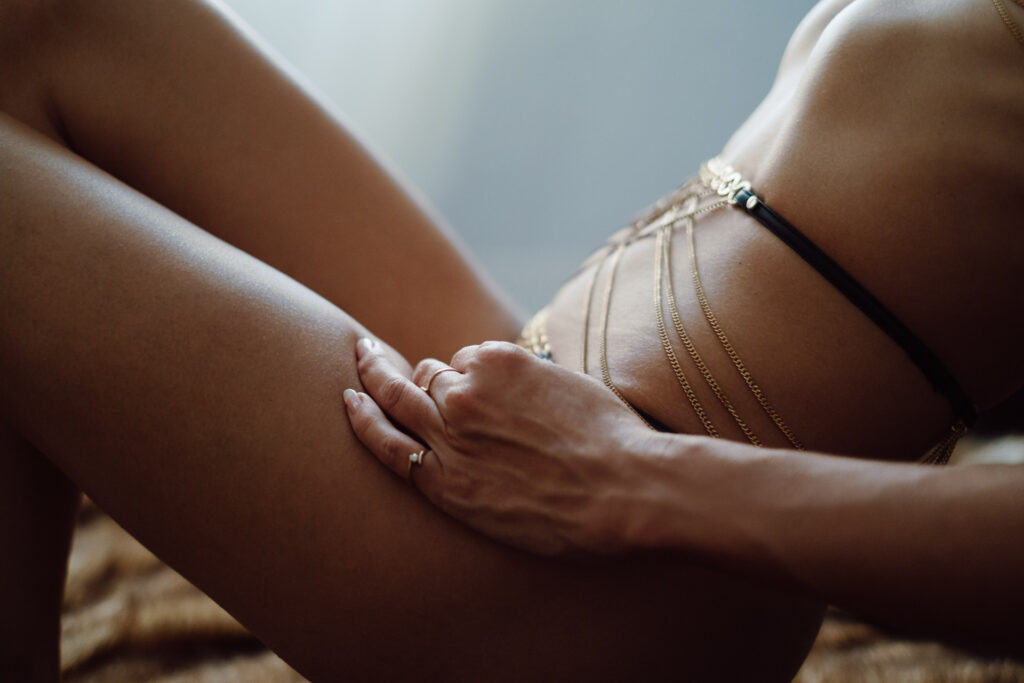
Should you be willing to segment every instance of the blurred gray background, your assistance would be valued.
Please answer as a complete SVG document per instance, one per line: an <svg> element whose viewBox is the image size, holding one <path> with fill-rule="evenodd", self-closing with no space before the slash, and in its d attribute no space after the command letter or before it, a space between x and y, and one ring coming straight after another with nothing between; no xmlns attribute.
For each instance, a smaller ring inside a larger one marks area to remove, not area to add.
<svg viewBox="0 0 1024 683"><path fill-rule="evenodd" d="M462 237L490 273L527 310L541 307L584 256L635 212L692 174L703 159L714 155L767 92L789 35L814 3L809 0L430 0L226 0L228 5L327 98L370 145L419 188Z"/></svg>

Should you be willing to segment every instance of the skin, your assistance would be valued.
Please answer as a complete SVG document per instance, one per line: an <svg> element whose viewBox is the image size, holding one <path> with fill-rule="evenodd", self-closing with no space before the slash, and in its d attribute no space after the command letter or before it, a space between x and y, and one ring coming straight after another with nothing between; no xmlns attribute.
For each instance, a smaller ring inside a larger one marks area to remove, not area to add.
<svg viewBox="0 0 1024 683"><path fill-rule="evenodd" d="M944 468L851 459L650 431L598 381L538 359L513 344L489 343L460 350L451 361L455 371L436 376L429 396L417 386L446 365L431 359L419 364L410 379L394 370L379 346L360 343L360 374L370 394L346 392L346 404L357 434L385 464L447 514L509 545L547 556L608 556L658 551L701 560L756 579L790 587L888 627L918 637L935 638L990 654L1024 657L1019 635L1024 627L1024 593L1018 579L1024 568L1024 550L1011 541L1024 534L1024 468L1010 465ZM408 455L425 447L424 463L410 470ZM381 408L419 438L393 428Z"/></svg>
<svg viewBox="0 0 1024 683"><path fill-rule="evenodd" d="M1024 472L1018 467L943 469L833 458L646 431L601 384L539 360L509 345L486 345L460 350L426 395L417 385L446 364L427 359L407 379L396 374L373 346L362 346L359 370L371 393L345 396L356 434L395 472L408 476L408 453L429 447L424 464L411 471L414 485L441 510L506 543L544 554L604 554L657 549L700 558L790 586L893 627L1020 656L1024 592L1018 589L1024 554L1012 540L1024 533ZM794 33L771 94L725 147L724 158L743 172L760 195L879 297L940 357L983 411L997 408L1024 385L1024 356L1020 352L1024 242L1017 202L984 199L1023 197L1024 55L988 2L821 2ZM886 460L913 460L944 435L952 420L949 405L887 337L784 245L739 211L721 211L701 219L696 229L698 259L709 298L742 357L781 414L811 450ZM650 305L651 240L636 244L623 258L611 314L609 362L617 384L631 403L677 432L698 433L701 425L680 393L660 347ZM586 271L554 297L548 330L556 363L577 368ZM759 434L782 446L723 356L707 362ZM699 349L717 346L690 292L681 290L680 311ZM705 386L697 387L718 426L732 426ZM689 283L686 259L677 260L675 281ZM1024 23L1024 11L1010 4L1012 16ZM394 430L385 413L406 430Z"/></svg>
<svg viewBox="0 0 1024 683"><path fill-rule="evenodd" d="M153 551L215 599L312 680L741 680L789 680L813 639L822 610L815 602L673 557L582 564L542 560L486 540L432 508L388 473L356 439L341 406L344 387L359 387L354 346L360 336L379 338L395 367L410 371L403 357L446 356L474 340L514 338L521 321L465 259L453 239L323 106L259 49L219 6L188 0L146 3L125 0L0 3L0 165L5 180L0 187L0 470L5 514L1 538L0 591L5 610L0 655L3 680L57 680L60 589L74 509L82 490Z"/></svg>
<svg viewBox="0 0 1024 683"><path fill-rule="evenodd" d="M484 540L429 506L392 477L359 445L340 407L342 389L359 386L353 346L373 329L400 370L409 369L401 357L441 356L475 340L513 338L520 321L459 253L451 238L323 107L248 41L216 7L189 1L11 1L0 6L2 34L0 261L0 413L4 426L1 476L10 490L1 542L0 597L13 610L0 645L5 679L55 680L60 576L78 489L83 490L154 551L214 597L308 677L319 680L758 679L789 679L814 636L821 609L789 593L675 557L651 556L585 564L543 561ZM980 58L997 84L1015 74L1016 47L978 4L945 3L928 19L957 30L947 52L921 51L924 61L886 59L870 88L850 88L901 23L881 22L880 36L850 12L813 59L815 91L833 97L770 101L726 150L782 212L801 225L822 225L812 236L831 252L864 264L866 281L945 358L982 406L1019 380L1013 353L1019 316L1004 316L1019 267L1019 246L1004 237L1009 203L984 201L970 210L975 242L965 243L961 198L999 188L1019 196L1019 177L1002 126L970 127L973 165L951 180L940 173L962 150L950 142L924 165L944 189L929 207L942 221L926 235L903 231L903 204L889 206L891 225L854 220L877 214L851 209L868 189L882 196L911 172L891 158L878 182L878 154L854 153L878 141L867 122L843 121L851 139L834 140L816 127L865 110L854 105L886 77L893 93L936 72L958 78L943 102L954 125L1017 119L996 88L978 109L971 59ZM747 225L719 218L723 235L745 236L732 246L700 247L724 266L737 259L773 263L776 271L749 270L750 283L779 274L775 290L729 289L728 268L708 267L718 295L746 293L718 312L735 323L738 337L764 339L743 353L811 444L833 438L852 453L882 441L878 433L858 442L877 404L895 400L893 421L909 396L915 436L889 438L927 440L946 422L941 401L916 396L914 372L835 302ZM770 322L771 304L796 307L809 290L826 297L798 313L847 339L835 367L870 365L841 402L846 418L819 401L852 371L810 375L788 342L805 338ZM649 362L641 327L612 344L613 367L629 398L661 404L664 374ZM864 252L864 227L889 235L894 224L907 242L880 263ZM551 333L557 356L567 360L579 336L568 313ZM620 303L649 288L647 267L625 266ZM803 188L807 177L822 177L843 212ZM879 186L846 188L833 177L842 170ZM958 248L966 255L937 273L933 259ZM873 372L885 376L885 401L865 387ZM986 331L983 339L948 334L950 324ZM666 403L655 412L679 430L687 427ZM918 131L920 113L911 106L901 132ZM964 290L978 293L971 306L948 307ZM568 291L554 303L578 311L579 298ZM826 4L806 27L825 21L839 6ZM811 56L819 48L812 29L804 33ZM929 287L923 299L907 282ZM901 4L877 5L886 16Z"/></svg>

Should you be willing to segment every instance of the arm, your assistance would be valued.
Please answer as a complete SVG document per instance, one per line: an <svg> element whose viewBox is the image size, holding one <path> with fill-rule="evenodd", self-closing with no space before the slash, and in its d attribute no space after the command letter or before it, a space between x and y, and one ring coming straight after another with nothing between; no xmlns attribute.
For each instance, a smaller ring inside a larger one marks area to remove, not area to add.
<svg viewBox="0 0 1024 683"><path fill-rule="evenodd" d="M776 577L865 618L898 630L1024 656L1024 590L1021 583L1024 567L1024 468L1006 465L946 468L876 462L784 451L760 451L741 444L688 439L666 435L649 440L650 451L634 456L634 463L646 463L644 500L629 513L628 536L635 547L672 547L714 557L740 570Z"/></svg>
<svg viewBox="0 0 1024 683"><path fill-rule="evenodd" d="M414 483L436 505L477 529L521 548L552 554L578 551L603 553L669 549L763 579L787 584L889 627L966 644L1024 654L1019 634L1024 632L1024 545L1024 468L1009 466L942 468L872 462L754 447L699 437L653 433L643 426L596 381L539 360L509 344L468 347L452 358L453 371L435 375L429 395L416 387L446 365L430 359L419 364L410 382L391 369L377 348L362 346L359 371L368 390L390 416L421 437L431 449L422 467L410 468L407 455L423 446L390 425L373 398L349 392L346 402L356 433L380 459Z"/></svg>

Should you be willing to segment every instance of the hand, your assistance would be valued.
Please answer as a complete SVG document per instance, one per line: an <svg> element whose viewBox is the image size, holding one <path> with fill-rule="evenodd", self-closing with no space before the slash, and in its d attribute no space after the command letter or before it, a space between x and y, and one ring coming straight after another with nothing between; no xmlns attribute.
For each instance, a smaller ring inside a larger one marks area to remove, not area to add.
<svg viewBox="0 0 1024 683"><path fill-rule="evenodd" d="M433 359L420 361L409 380L387 359L378 343L361 339L357 347L359 373L369 395L346 390L345 402L355 434L382 463L410 482L440 509L485 534L518 548L549 555L573 552L608 553L623 550L622 527L627 515L631 453L644 452L636 446L653 434L598 381L537 358L513 344L494 342L464 348L454 355L450 366ZM409 455L424 451L421 464L411 464Z"/></svg>

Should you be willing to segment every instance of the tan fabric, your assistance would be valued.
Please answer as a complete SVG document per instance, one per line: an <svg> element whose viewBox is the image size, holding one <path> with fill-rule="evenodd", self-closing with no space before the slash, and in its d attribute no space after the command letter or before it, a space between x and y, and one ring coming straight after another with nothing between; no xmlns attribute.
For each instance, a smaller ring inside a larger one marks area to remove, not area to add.
<svg viewBox="0 0 1024 683"><path fill-rule="evenodd" d="M112 683L145 681L221 683L251 681L301 681L305 680L264 647L219 606L149 552L103 513L87 502L75 533L66 589L62 634L62 666L65 681L73 683Z"/></svg>
<svg viewBox="0 0 1024 683"><path fill-rule="evenodd" d="M1003 660L981 659L931 642L917 642L888 638L882 633L856 621L847 621L831 615L825 622L812 650L793 683L1024 683L1024 664Z"/></svg>
<svg viewBox="0 0 1024 683"><path fill-rule="evenodd" d="M111 683L153 681L160 683L227 683L257 681L290 683L305 680L265 648L220 607L142 547L103 513L87 503L77 527L70 564L62 629L62 666L67 683ZM1024 683L1024 664L979 658L932 643L920 643L892 639L861 623L830 615L796 681L800 683L880 683L893 681L931 683ZM990 448L974 456L978 461L1005 460ZM1023 453L1018 443L1004 451L1011 457Z"/></svg>

